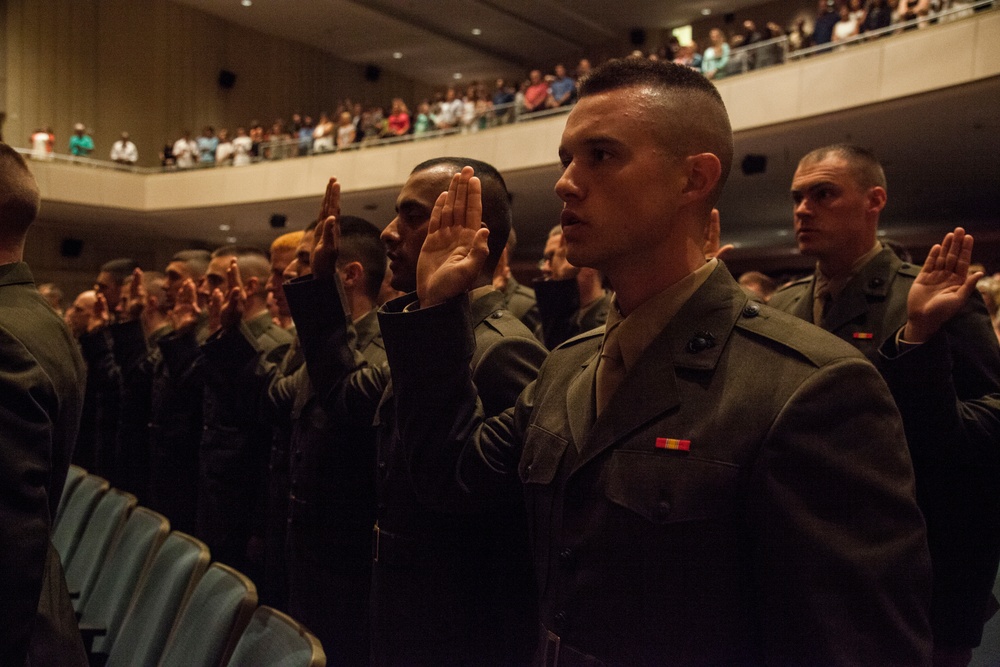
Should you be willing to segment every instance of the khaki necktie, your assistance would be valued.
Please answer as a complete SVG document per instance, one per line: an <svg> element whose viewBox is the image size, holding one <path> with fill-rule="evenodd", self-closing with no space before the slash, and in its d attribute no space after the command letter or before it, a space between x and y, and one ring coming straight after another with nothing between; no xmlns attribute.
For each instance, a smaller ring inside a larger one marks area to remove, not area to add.
<svg viewBox="0 0 1000 667"><path fill-rule="evenodd" d="M822 326L823 320L829 311L831 302L831 296L829 290L829 283L825 282L821 283L817 282L814 289L813 316L813 322L818 326Z"/></svg>
<svg viewBox="0 0 1000 667"><path fill-rule="evenodd" d="M618 338L618 334L620 322L616 322L606 332L596 373L596 399L597 413L600 414L607 405L625 375L625 369Z"/></svg>

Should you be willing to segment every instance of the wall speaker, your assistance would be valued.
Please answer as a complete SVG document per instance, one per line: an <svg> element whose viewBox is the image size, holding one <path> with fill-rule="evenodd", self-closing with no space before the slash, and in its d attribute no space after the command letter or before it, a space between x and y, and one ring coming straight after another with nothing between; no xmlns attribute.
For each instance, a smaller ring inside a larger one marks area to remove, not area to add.
<svg viewBox="0 0 1000 667"><path fill-rule="evenodd" d="M220 70L218 77L219 86L223 89L227 90L232 89L235 85L237 76L234 72L227 70Z"/></svg>
<svg viewBox="0 0 1000 667"><path fill-rule="evenodd" d="M629 32L629 38L632 45L637 47L645 44L647 39L646 31L642 28L637 27L631 29Z"/></svg>
<svg viewBox="0 0 1000 667"><path fill-rule="evenodd" d="M377 82L381 75L381 68L373 64L369 64L364 66L364 77L366 81L373 82Z"/></svg>
<svg viewBox="0 0 1000 667"><path fill-rule="evenodd" d="M61 241L60 248L60 253L62 257L69 258L77 258L81 255L84 243L83 240L72 238L65 238Z"/></svg>
<svg viewBox="0 0 1000 667"><path fill-rule="evenodd" d="M762 174L766 172L767 164L767 155L747 154L743 159L741 165L742 172L747 176L758 174Z"/></svg>
<svg viewBox="0 0 1000 667"><path fill-rule="evenodd" d="M285 228L287 220L287 216L283 214L276 214L271 214L269 222L272 228Z"/></svg>

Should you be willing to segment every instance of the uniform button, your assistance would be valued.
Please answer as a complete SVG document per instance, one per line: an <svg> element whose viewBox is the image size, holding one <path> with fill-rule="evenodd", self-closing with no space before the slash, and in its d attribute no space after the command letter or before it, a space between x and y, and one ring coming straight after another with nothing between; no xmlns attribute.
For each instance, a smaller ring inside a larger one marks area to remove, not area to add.
<svg viewBox="0 0 1000 667"><path fill-rule="evenodd" d="M558 556L558 560L562 566L567 567L571 565L574 557L574 553L572 549L568 548L563 548L560 552Z"/></svg>
<svg viewBox="0 0 1000 667"><path fill-rule="evenodd" d="M499 319L503 317L502 311L496 311L494 312L489 316L493 319Z"/></svg>
<svg viewBox="0 0 1000 667"><path fill-rule="evenodd" d="M743 313L744 317L751 318L756 317L760 312L760 306L755 303L749 303L743 308Z"/></svg>
<svg viewBox="0 0 1000 667"><path fill-rule="evenodd" d="M563 611L558 611L553 617L554 630L561 631L565 627L566 621L566 613Z"/></svg>
<svg viewBox="0 0 1000 667"><path fill-rule="evenodd" d="M869 288L876 288L882 286L884 283L884 279L877 277L870 279Z"/></svg>
<svg viewBox="0 0 1000 667"><path fill-rule="evenodd" d="M377 466L378 470L383 471L385 471L387 465L385 461L378 461Z"/></svg>
<svg viewBox="0 0 1000 667"><path fill-rule="evenodd" d="M687 347L688 351L692 353L697 353L713 347L715 346L715 342L714 335L708 332L699 332L688 342Z"/></svg>

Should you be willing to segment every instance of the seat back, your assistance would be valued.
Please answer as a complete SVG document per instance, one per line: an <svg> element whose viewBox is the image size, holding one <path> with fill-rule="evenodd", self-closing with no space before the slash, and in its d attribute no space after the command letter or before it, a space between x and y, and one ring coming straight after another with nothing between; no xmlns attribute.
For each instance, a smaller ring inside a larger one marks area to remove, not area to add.
<svg viewBox="0 0 1000 667"><path fill-rule="evenodd" d="M106 667L145 665L155 665L162 652L180 608L208 566L209 550L202 542L186 534L175 531L168 536L140 581L134 597L108 653Z"/></svg>
<svg viewBox="0 0 1000 667"><path fill-rule="evenodd" d="M54 526L52 539L53 545L59 554L64 569L71 558L81 535L97 502L109 489L109 483L102 478L88 474L79 481L74 490L68 499L62 514Z"/></svg>
<svg viewBox="0 0 1000 667"><path fill-rule="evenodd" d="M257 589L249 578L227 565L215 562L201 578L179 615L169 637L159 663L159 667L213 667L223 664L249 620L257 603Z"/></svg>
<svg viewBox="0 0 1000 667"><path fill-rule="evenodd" d="M56 515L53 520L53 525L59 520L64 510L69 497L76 488L81 480L88 474L86 470L79 466L71 464L68 469L66 478Z"/></svg>
<svg viewBox="0 0 1000 667"><path fill-rule="evenodd" d="M240 638L228 663L228 667L325 667L326 657L319 640L302 625L290 617L270 607L262 606L257 609Z"/></svg>
<svg viewBox="0 0 1000 667"><path fill-rule="evenodd" d="M85 527L78 544L65 568L65 574L68 590L74 598L75 609L80 609L95 581L113 540L120 533L130 512L136 507L137 501L135 496L112 488L99 499Z"/></svg>
<svg viewBox="0 0 1000 667"><path fill-rule="evenodd" d="M80 606L80 624L106 629L106 635L95 638L94 651L105 654L114 641L142 574L150 563L169 533L169 523L165 517L144 507L137 507L130 515L121 533L113 544L87 597Z"/></svg>

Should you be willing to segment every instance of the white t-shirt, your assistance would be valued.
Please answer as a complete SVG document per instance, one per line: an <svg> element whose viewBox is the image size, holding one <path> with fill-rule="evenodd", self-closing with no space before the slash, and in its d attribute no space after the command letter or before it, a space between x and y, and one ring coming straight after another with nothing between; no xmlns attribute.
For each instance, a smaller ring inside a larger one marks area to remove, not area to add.
<svg viewBox="0 0 1000 667"><path fill-rule="evenodd" d="M174 143L173 152L176 166L180 168L189 168L195 166L199 151L195 142L181 138Z"/></svg>
<svg viewBox="0 0 1000 667"><path fill-rule="evenodd" d="M137 148L133 142L118 140L113 145L110 154L111 161L122 161L133 164L137 162L138 158Z"/></svg>
<svg viewBox="0 0 1000 667"><path fill-rule="evenodd" d="M238 136L231 141L233 156L233 166L240 166L247 165L251 163L250 153L253 143L249 136Z"/></svg>
<svg viewBox="0 0 1000 667"><path fill-rule="evenodd" d="M31 157L34 159L45 159L49 158L48 151L49 134L43 130L32 134L31 138L32 148Z"/></svg>

